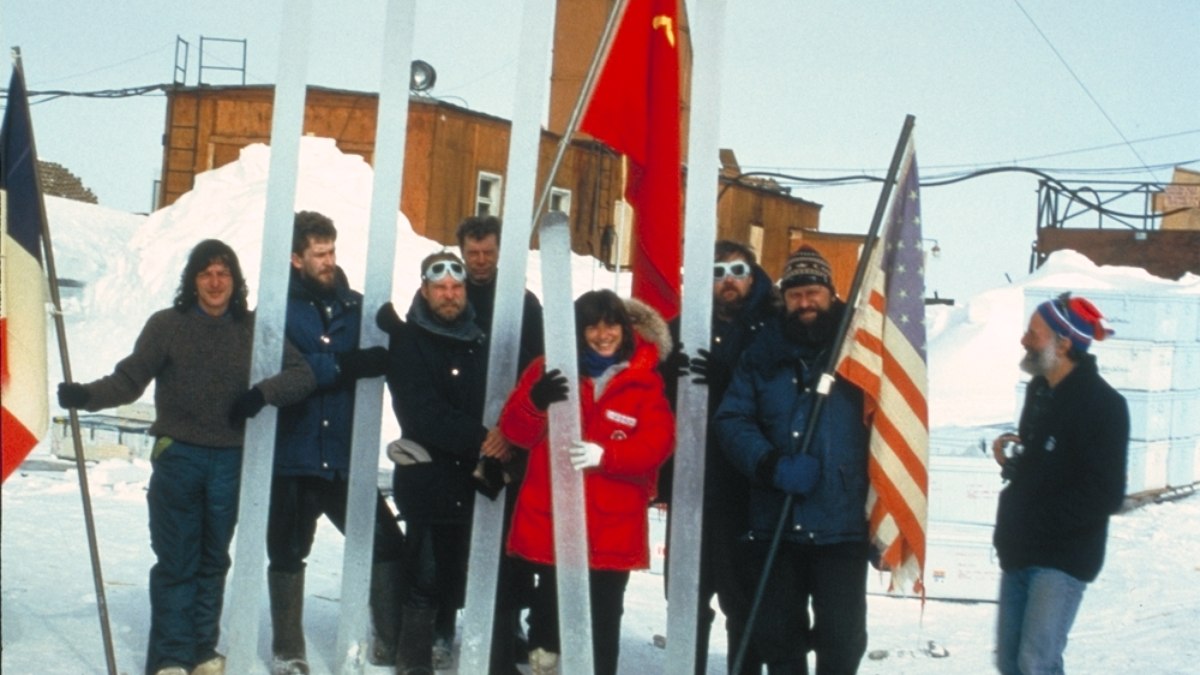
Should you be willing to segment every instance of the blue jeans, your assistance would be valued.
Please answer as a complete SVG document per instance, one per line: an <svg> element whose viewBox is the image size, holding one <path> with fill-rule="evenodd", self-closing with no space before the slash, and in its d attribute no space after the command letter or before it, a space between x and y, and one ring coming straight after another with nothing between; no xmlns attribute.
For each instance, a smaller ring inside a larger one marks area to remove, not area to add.
<svg viewBox="0 0 1200 675"><path fill-rule="evenodd" d="M146 665L147 674L168 666L180 666L188 669L215 656L226 576L231 563L229 549L236 523L242 454L240 448L211 448L174 441L154 462L147 495L151 544L157 560L150 573L151 624Z"/></svg>
<svg viewBox="0 0 1200 675"><path fill-rule="evenodd" d="M997 628L996 666L1003 675L1047 675L1064 673L1063 653L1087 583L1054 568L1032 566L1002 573Z"/></svg>

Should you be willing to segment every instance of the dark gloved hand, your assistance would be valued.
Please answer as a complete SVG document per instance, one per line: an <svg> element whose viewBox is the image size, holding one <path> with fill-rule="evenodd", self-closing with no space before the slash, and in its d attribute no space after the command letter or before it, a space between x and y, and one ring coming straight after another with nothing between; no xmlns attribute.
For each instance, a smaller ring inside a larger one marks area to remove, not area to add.
<svg viewBox="0 0 1200 675"><path fill-rule="evenodd" d="M342 380L356 380L361 378L378 377L386 374L388 363L388 350L381 346L377 346L364 349L358 349L338 354L336 358L339 372Z"/></svg>
<svg viewBox="0 0 1200 675"><path fill-rule="evenodd" d="M1013 481L1019 472L1020 458L1020 454L1015 454L1006 458L1004 463L1001 467L1001 476L1006 481Z"/></svg>
<svg viewBox="0 0 1200 675"><path fill-rule="evenodd" d="M690 361L688 355L684 352L682 342L677 342L670 353L660 366L664 378L673 378L677 379L687 375Z"/></svg>
<svg viewBox="0 0 1200 675"><path fill-rule="evenodd" d="M266 404L265 398L261 390L256 387L251 387L234 401L228 415L230 424L236 428L244 426L246 420L258 414Z"/></svg>
<svg viewBox="0 0 1200 675"><path fill-rule="evenodd" d="M478 462L472 474L475 481L476 490L491 500L495 500L508 481L502 463L494 457L481 457Z"/></svg>
<svg viewBox="0 0 1200 675"><path fill-rule="evenodd" d="M81 384L70 382L63 382L58 385L57 394L58 405L62 408L84 408L91 397L85 387Z"/></svg>
<svg viewBox="0 0 1200 675"><path fill-rule="evenodd" d="M815 486L819 477L820 469L819 461L808 455L793 454L780 456L776 464L772 482L774 486L780 490L789 494L800 496L808 494Z"/></svg>
<svg viewBox="0 0 1200 675"><path fill-rule="evenodd" d="M544 411L553 403L566 400L568 396L568 386L566 377L557 368L544 373L541 377L531 388L529 396L532 403L538 409Z"/></svg>
<svg viewBox="0 0 1200 675"><path fill-rule="evenodd" d="M689 369L694 376L692 381L697 384L709 385L709 359L712 357L710 351L705 349L697 349L697 355L690 360Z"/></svg>
<svg viewBox="0 0 1200 675"><path fill-rule="evenodd" d="M392 303L388 302L381 306L376 315L376 323L379 328L386 333L391 334L403 324Z"/></svg>

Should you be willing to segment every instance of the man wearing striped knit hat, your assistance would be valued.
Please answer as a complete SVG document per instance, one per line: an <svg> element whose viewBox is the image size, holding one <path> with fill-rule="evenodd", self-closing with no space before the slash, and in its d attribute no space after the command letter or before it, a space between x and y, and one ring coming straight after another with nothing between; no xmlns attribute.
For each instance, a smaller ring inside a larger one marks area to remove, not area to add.
<svg viewBox="0 0 1200 675"><path fill-rule="evenodd" d="M1008 483L1000 494L994 537L1002 571L997 628L997 669L1005 674L1064 673L1063 652L1086 585L1096 578L1103 564L1109 517L1121 507L1125 491L1126 458L1130 424L1126 400L1099 375L1095 357L1087 352L1092 342L1112 335L1099 310L1086 299L1066 294L1037 305L1021 342L1026 352L1020 367L1031 375L1017 433L1001 435L993 444L993 452Z"/></svg>

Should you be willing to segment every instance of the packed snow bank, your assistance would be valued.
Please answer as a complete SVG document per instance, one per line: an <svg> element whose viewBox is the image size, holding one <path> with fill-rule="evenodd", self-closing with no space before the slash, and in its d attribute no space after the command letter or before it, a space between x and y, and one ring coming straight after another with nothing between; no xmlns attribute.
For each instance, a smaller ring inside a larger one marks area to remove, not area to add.
<svg viewBox="0 0 1200 675"><path fill-rule="evenodd" d="M1091 292L1132 296L1193 297L1200 301L1200 277L1188 275L1176 282L1153 276L1141 268L1117 266L1097 266L1082 254L1067 250L1054 253L1040 269L1013 284L983 292L957 308L931 307L928 322L929 410L931 428L950 426L967 427L1011 423L1014 417L1016 384L1024 377L1017 365L1024 354L1019 342L1029 320L1026 293L1038 293L1040 289L1069 289L1085 297ZM1116 313L1102 301L1097 305L1116 329L1118 339L1131 318Z"/></svg>

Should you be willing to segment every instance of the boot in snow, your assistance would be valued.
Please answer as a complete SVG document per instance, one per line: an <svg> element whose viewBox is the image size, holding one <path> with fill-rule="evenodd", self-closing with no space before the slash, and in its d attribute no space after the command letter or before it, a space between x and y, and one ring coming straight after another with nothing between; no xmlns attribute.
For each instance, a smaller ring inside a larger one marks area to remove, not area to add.
<svg viewBox="0 0 1200 675"><path fill-rule="evenodd" d="M268 585L273 634L272 645L273 660L271 669L272 675L308 675L309 669L306 658L306 649L302 626L304 587L304 571L291 573L268 570Z"/></svg>
<svg viewBox="0 0 1200 675"><path fill-rule="evenodd" d="M529 664L532 675L557 675L558 671L557 665L558 661L558 654L539 647L532 650L529 656Z"/></svg>
<svg viewBox="0 0 1200 675"><path fill-rule="evenodd" d="M432 654L434 635L434 624L436 616L436 607L404 606L396 654L396 675L433 675Z"/></svg>
<svg viewBox="0 0 1200 675"><path fill-rule="evenodd" d="M372 568L372 572L369 601L374 632L374 643L371 650L370 661L373 665L388 666L394 665L396 661L396 652L401 620L401 583L402 563L397 561L375 563Z"/></svg>

